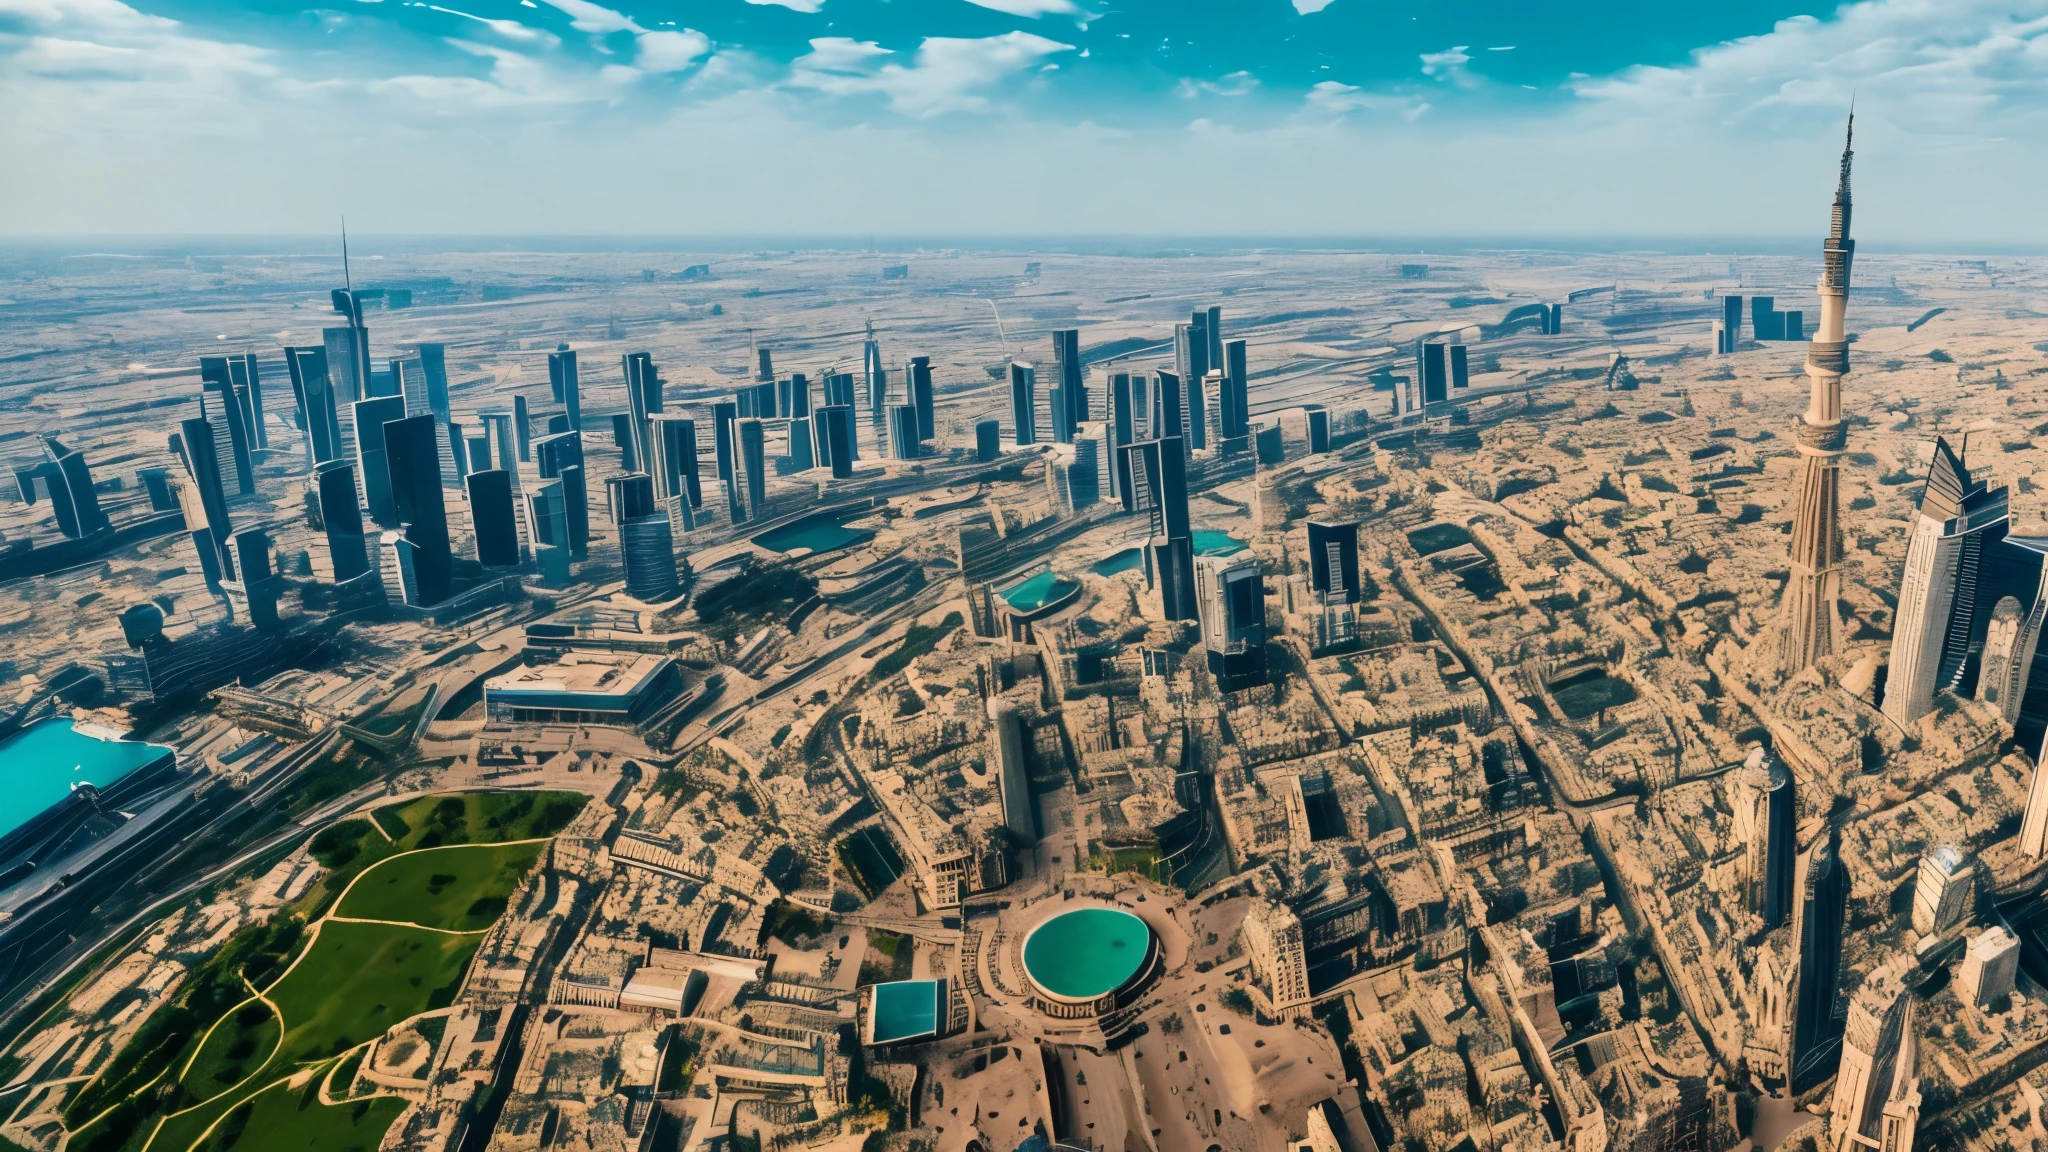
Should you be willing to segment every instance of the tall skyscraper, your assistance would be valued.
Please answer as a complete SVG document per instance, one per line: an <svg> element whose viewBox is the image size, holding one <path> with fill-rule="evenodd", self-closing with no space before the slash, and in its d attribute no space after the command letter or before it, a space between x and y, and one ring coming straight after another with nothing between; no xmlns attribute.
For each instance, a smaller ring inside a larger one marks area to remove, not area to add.
<svg viewBox="0 0 2048 1152"><path fill-rule="evenodd" d="M256 490L252 452L253 435L248 425L248 412L245 394L240 396L236 392L226 357L202 357L200 364L203 393L212 396L219 415L212 417L217 427L226 429L229 452L223 455L223 464L231 467L234 480L233 490L241 495L253 495Z"/></svg>
<svg viewBox="0 0 2048 1152"><path fill-rule="evenodd" d="M715 466L718 479L730 488L735 477L734 438L734 426L738 417L737 404L731 401L722 401L713 404L713 431Z"/></svg>
<svg viewBox="0 0 2048 1152"><path fill-rule="evenodd" d="M1462 343L1448 346L1450 382L1451 389L1463 389L1469 387L1469 370L1467 348Z"/></svg>
<svg viewBox="0 0 2048 1152"><path fill-rule="evenodd" d="M1224 437L1233 439L1248 435L1249 420L1248 403L1247 341L1235 340L1224 345L1224 369L1228 386L1229 401L1223 414L1222 427Z"/></svg>
<svg viewBox="0 0 2048 1152"><path fill-rule="evenodd" d="M369 380L371 370L367 330L355 324L346 327L322 329L323 343L329 369L339 404L346 405L370 397Z"/></svg>
<svg viewBox="0 0 2048 1152"><path fill-rule="evenodd" d="M652 451L650 460L656 500L684 496L692 509L702 506L695 420L674 414L662 413L652 417L650 444Z"/></svg>
<svg viewBox="0 0 2048 1152"><path fill-rule="evenodd" d="M590 536L587 484L584 466L580 462L563 466L558 475L561 485L561 493L568 544L568 556L581 559L587 555Z"/></svg>
<svg viewBox="0 0 2048 1152"><path fill-rule="evenodd" d="M852 407L845 405L828 405L818 410L819 446L820 464L830 467L833 478L848 479L853 475L855 422Z"/></svg>
<svg viewBox="0 0 2048 1152"><path fill-rule="evenodd" d="M1802 857L1792 929L1792 944L1798 952L1787 1000L1791 1010L1790 1048L1786 1062L1793 1092L1802 1093L1834 1073L1840 1055L1841 1027L1835 1012L1839 992L1844 922L1850 883L1839 857L1835 830L1831 827Z"/></svg>
<svg viewBox="0 0 2048 1152"><path fill-rule="evenodd" d="M1077 329L1058 330L1052 336L1054 369L1056 374L1057 404L1051 414L1055 443L1072 443L1077 426L1088 419L1089 412L1084 375L1084 367L1079 346L1079 333Z"/></svg>
<svg viewBox="0 0 2048 1152"><path fill-rule="evenodd" d="M935 434L935 417L932 373L928 356L913 356L906 368L907 403L915 409L918 441L930 440Z"/></svg>
<svg viewBox="0 0 2048 1152"><path fill-rule="evenodd" d="M508 473L502 469L489 469L470 473L464 480L475 543L475 558L485 568L517 567L521 558L514 508L514 492Z"/></svg>
<svg viewBox="0 0 2048 1152"><path fill-rule="evenodd" d="M89 536L110 526L99 501L94 478L82 452L67 448L53 435L42 436L43 451L50 468L49 489L62 531L75 539Z"/></svg>
<svg viewBox="0 0 2048 1152"><path fill-rule="evenodd" d="M447 420L451 407L450 395L445 360L445 346L437 342L422 342L416 346L415 358L419 361L425 376L430 405L440 418Z"/></svg>
<svg viewBox="0 0 2048 1152"><path fill-rule="evenodd" d="M1724 354L1731 354L1735 352L1742 328L1743 304L1743 297L1739 295L1726 295L1721 297L1723 312L1717 348L1717 352Z"/></svg>
<svg viewBox="0 0 2048 1152"><path fill-rule="evenodd" d="M1989 543L1995 550L2009 523L2007 490L1973 478L1945 441L1938 437L1908 549L1895 617L1890 665L1882 711L1903 728L1931 710L1935 691L1960 688L1973 637L1981 571ZM1981 646L1984 636L1978 631L1974 637Z"/></svg>
<svg viewBox="0 0 2048 1152"><path fill-rule="evenodd" d="M775 379L771 349L767 347L758 347L757 352L757 373L755 378L757 382L773 383Z"/></svg>
<svg viewBox="0 0 2048 1152"><path fill-rule="evenodd" d="M814 450L815 440L810 417L797 417L789 420L786 438L786 457L793 472L809 471L817 466Z"/></svg>
<svg viewBox="0 0 2048 1152"><path fill-rule="evenodd" d="M1976 868L1964 851L1955 845L1944 842L1922 856L1916 881L1912 921L1914 928L1923 938L1945 933L1965 921L1975 909Z"/></svg>
<svg viewBox="0 0 2048 1152"><path fill-rule="evenodd" d="M1919 1095L1916 1039L1913 1034L1913 999L1896 978L1891 965L1877 971L1857 993L1849 1009L1833 1095L1828 1135L1831 1152L1911 1152L1913 1132L1917 1127Z"/></svg>
<svg viewBox="0 0 2048 1152"><path fill-rule="evenodd" d="M1030 446L1036 443L1035 406L1036 402L1035 371L1032 366L1013 361L1009 366L1013 436L1013 443L1019 446Z"/></svg>
<svg viewBox="0 0 2048 1152"><path fill-rule="evenodd" d="M1136 440L1137 411L1133 389L1134 380L1130 373L1119 372L1109 375L1108 418L1113 444L1109 466L1112 479L1111 487L1105 493L1105 499L1115 496L1128 510L1130 506L1129 482L1124 470L1124 448Z"/></svg>
<svg viewBox="0 0 2048 1152"><path fill-rule="evenodd" d="M1796 809L1792 776L1783 763L1760 745L1752 749L1744 765L1734 772L1730 790L1735 838L1744 853L1741 876L1745 909L1759 916L1766 929L1776 929L1791 912L1797 857L1795 838Z"/></svg>
<svg viewBox="0 0 2048 1152"><path fill-rule="evenodd" d="M1310 454L1324 454L1330 451L1331 445L1329 415L1328 410L1320 406L1310 406L1305 409L1306 430Z"/></svg>
<svg viewBox="0 0 2048 1152"><path fill-rule="evenodd" d="M1187 422L1183 407L1183 382L1186 377L1159 369L1155 374L1154 438L1163 441L1169 438L1179 441L1185 452L1186 441L1184 437Z"/></svg>
<svg viewBox="0 0 2048 1152"><path fill-rule="evenodd" d="M329 460L317 465L314 474L314 490L328 548L334 582L339 584L362 575L370 569L371 558L357 491L354 466L346 460Z"/></svg>
<svg viewBox="0 0 2048 1152"><path fill-rule="evenodd" d="M1204 310L1193 313L1190 323L1175 326L1176 376L1181 386L1184 411L1179 427L1186 438L1189 451L1208 447L1206 402L1201 384L1212 366L1209 359L1210 341L1208 330L1208 312Z"/></svg>
<svg viewBox="0 0 2048 1152"><path fill-rule="evenodd" d="M438 604L452 594L452 556L442 492L443 475L437 438L438 422L430 413L389 422L383 425L387 466L390 471L393 504L404 539L416 549L411 556L417 588L418 605Z"/></svg>
<svg viewBox="0 0 2048 1152"><path fill-rule="evenodd" d="M429 416L433 418L436 447L439 464L437 471L439 482L446 487L459 488L468 470L467 448L459 428L452 423L452 414L443 374L438 378L428 370L426 361L416 356L395 358L390 361L391 375L404 402L407 417Z"/></svg>
<svg viewBox="0 0 2048 1152"><path fill-rule="evenodd" d="M1262 574L1256 558L1248 551L1231 556L1201 556L1194 561L1197 603L1209 671L1223 691L1235 691L1266 681L1266 624Z"/></svg>
<svg viewBox="0 0 2048 1152"><path fill-rule="evenodd" d="M569 431L581 431L580 385L578 376L577 353L564 347L549 354L548 362L551 396L555 402L564 406Z"/></svg>
<svg viewBox="0 0 2048 1152"><path fill-rule="evenodd" d="M255 354L246 352L227 356L229 376L237 399L243 409L250 433L252 449L265 449L269 446L258 362Z"/></svg>
<svg viewBox="0 0 2048 1152"><path fill-rule="evenodd" d="M887 399L887 376L871 320L866 322L866 336L863 347L863 367L865 387L872 423L883 423Z"/></svg>
<svg viewBox="0 0 2048 1152"><path fill-rule="evenodd" d="M280 626L277 606L283 590L283 579L274 571L271 561L272 541L268 532L259 526L237 531L228 542L234 557L234 576L222 581L222 589L227 595L235 615L251 626L263 631L272 631Z"/></svg>
<svg viewBox="0 0 2048 1152"><path fill-rule="evenodd" d="M628 428L635 463L629 470L647 470L653 467L657 452L652 442L654 432L653 417L663 411L662 381L649 353L635 352L622 356L622 368L626 384Z"/></svg>
<svg viewBox="0 0 2048 1152"><path fill-rule="evenodd" d="M993 420L984 420L976 423L976 458L978 462L992 462L1001 456L1001 431L1000 422Z"/></svg>
<svg viewBox="0 0 2048 1152"><path fill-rule="evenodd" d="M737 427L737 445L740 465L744 473L746 503L751 517L757 519L764 515L767 502L767 469L765 445L765 425L761 419L740 420Z"/></svg>
<svg viewBox="0 0 2048 1152"><path fill-rule="evenodd" d="M356 439L355 458L366 506L373 522L383 528L395 528L399 522L394 505L383 432L384 424L405 418L404 401L399 397L372 397L352 405L352 424Z"/></svg>
<svg viewBox="0 0 2048 1152"><path fill-rule="evenodd" d="M298 410L306 432L309 463L315 466L324 462L343 459L346 452L329 371L327 354L324 347L287 347L285 351L287 368Z"/></svg>
<svg viewBox="0 0 2048 1152"><path fill-rule="evenodd" d="M1416 388L1418 398L1423 406L1445 402L1448 398L1448 382L1446 346L1442 341L1419 340L1417 344L1416 373Z"/></svg>
<svg viewBox="0 0 2048 1152"><path fill-rule="evenodd" d="M204 418L191 418L181 422L175 452L192 483L185 496L185 520L188 531L192 532L210 583L217 583L232 560L223 560L227 540L231 531L225 483L217 450L217 442L212 424Z"/></svg>
<svg viewBox="0 0 2048 1152"><path fill-rule="evenodd" d="M912 404L892 405L890 409L889 431L891 458L901 460L917 459L921 450L917 410Z"/></svg>
<svg viewBox="0 0 2048 1152"><path fill-rule="evenodd" d="M566 514L560 480L546 480L522 493L526 516L528 539L537 551L543 547L558 549L565 555L568 545Z"/></svg>
<svg viewBox="0 0 2048 1152"><path fill-rule="evenodd" d="M514 492L519 488L518 467L521 458L520 449L513 435L513 413L502 410L491 410L478 413L478 419L485 432L486 452L486 463L472 471L495 467L506 472Z"/></svg>
<svg viewBox="0 0 2048 1152"><path fill-rule="evenodd" d="M1801 457L1800 485L1794 511L1789 578L1783 598L1781 668L1793 675L1839 650L1842 623L1839 611L1841 546L1838 517L1840 461L1846 442L1841 403L1841 381L1848 368L1848 346L1844 325L1854 245L1850 237L1851 207L1850 180L1853 134L1853 115L1845 143L1829 238L1824 243L1820 322L1809 348L1806 370L1811 382L1810 403L1802 418L1797 447Z"/></svg>
<svg viewBox="0 0 2048 1152"><path fill-rule="evenodd" d="M674 594L679 583L670 520L657 508L650 476L634 473L608 478L607 489L611 516L619 532L627 595L642 602L663 600Z"/></svg>
<svg viewBox="0 0 2048 1152"><path fill-rule="evenodd" d="M512 423L514 441L516 445L518 461L524 463L530 460L531 420L527 400L523 394L515 394L512 399Z"/></svg>
<svg viewBox="0 0 2048 1152"><path fill-rule="evenodd" d="M1312 589L1325 604L1345 603L1356 604L1362 599L1362 584L1360 576L1357 523L1310 520L1307 525L1307 559Z"/></svg>

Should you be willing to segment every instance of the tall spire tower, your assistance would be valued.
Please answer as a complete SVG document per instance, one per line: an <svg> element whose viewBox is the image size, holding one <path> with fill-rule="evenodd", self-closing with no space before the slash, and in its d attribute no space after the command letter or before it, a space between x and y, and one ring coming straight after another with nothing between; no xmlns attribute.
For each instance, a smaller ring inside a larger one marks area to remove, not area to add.
<svg viewBox="0 0 2048 1152"><path fill-rule="evenodd" d="M1840 383L1848 368L1848 349L1844 327L1854 245L1850 237L1853 110L1849 118L1830 233L1823 246L1824 265L1818 288L1821 305L1819 321L1805 366L1811 387L1809 406L1802 416L1797 445L1801 458L1800 485L1793 524L1789 579L1783 601L1781 667L1790 676L1839 650L1841 626L1839 607L1840 582L1839 471L1845 443Z"/></svg>

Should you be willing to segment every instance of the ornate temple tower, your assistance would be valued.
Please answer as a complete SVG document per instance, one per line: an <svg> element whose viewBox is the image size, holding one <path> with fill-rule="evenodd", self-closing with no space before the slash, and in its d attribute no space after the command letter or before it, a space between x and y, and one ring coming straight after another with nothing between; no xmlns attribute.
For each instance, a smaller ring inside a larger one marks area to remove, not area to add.
<svg viewBox="0 0 2048 1152"><path fill-rule="evenodd" d="M1844 324L1854 245L1849 236L1851 212L1850 178L1853 134L1853 113L1849 122L1830 234L1823 246L1824 267L1818 288L1821 304L1819 323L1809 349L1806 370L1811 382L1811 398L1798 432L1801 472L1791 543L1790 576L1782 604L1781 667L1790 676L1839 650L1841 623L1839 609L1840 526L1838 521L1840 460L1846 443L1841 408L1841 380L1849 366Z"/></svg>

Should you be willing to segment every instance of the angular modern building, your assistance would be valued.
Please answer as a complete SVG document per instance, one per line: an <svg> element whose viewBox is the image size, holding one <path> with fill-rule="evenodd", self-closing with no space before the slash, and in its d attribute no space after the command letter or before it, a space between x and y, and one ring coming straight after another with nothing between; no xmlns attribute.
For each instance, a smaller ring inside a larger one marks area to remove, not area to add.
<svg viewBox="0 0 2048 1152"><path fill-rule="evenodd" d="M607 490L611 516L619 532L627 596L646 602L664 600L675 594L679 581L670 520L659 508L650 476L636 473L608 478Z"/></svg>
<svg viewBox="0 0 2048 1152"><path fill-rule="evenodd" d="M1229 556L1204 555L1194 560L1196 593L1203 643L1210 672L1221 690L1229 692L1265 683L1267 670L1265 606L1262 572L1253 554L1248 551Z"/></svg>
<svg viewBox="0 0 2048 1152"><path fill-rule="evenodd" d="M932 438L935 434L934 388L929 356L912 356L906 368L906 383L907 403L915 410L917 439L921 442Z"/></svg>
<svg viewBox="0 0 2048 1152"><path fill-rule="evenodd" d="M383 429L386 462L390 472L393 505L403 539L413 549L410 559L416 592L406 602L429 607L452 595L452 555L442 491L443 475L437 438L438 422L430 413L385 423Z"/></svg>
<svg viewBox="0 0 2048 1152"><path fill-rule="evenodd" d="M817 410L817 427L819 464L830 468L833 477L839 479L851 478L853 472L853 464L856 458L855 437L855 423L852 406L847 405L827 405Z"/></svg>
<svg viewBox="0 0 2048 1152"><path fill-rule="evenodd" d="M339 584L362 575L370 569L369 547L357 492L354 466L346 460L329 460L316 465L314 476L314 492L328 548L334 583Z"/></svg>
<svg viewBox="0 0 2048 1152"><path fill-rule="evenodd" d="M385 424L405 418L404 401L399 397L373 397L352 404L352 427L355 437L355 460L366 506L373 522L381 527L394 528L399 524L393 499L383 431Z"/></svg>
<svg viewBox="0 0 2048 1152"><path fill-rule="evenodd" d="M325 347L287 347L285 351L287 368L298 410L305 428L309 462L315 467L322 463L342 459L347 455L330 376L327 353Z"/></svg>
<svg viewBox="0 0 2048 1152"><path fill-rule="evenodd" d="M1307 523L1307 558L1312 591L1326 604L1344 603L1355 604L1363 599L1358 543L1359 525L1355 522L1339 522L1312 520Z"/></svg>
<svg viewBox="0 0 2048 1152"><path fill-rule="evenodd" d="M1745 908L1760 917L1767 930L1781 926L1791 911L1797 856L1795 838L1796 808L1792 776L1784 763L1760 745L1753 748L1744 764L1733 775L1730 792L1736 841L1743 851L1741 882Z"/></svg>
<svg viewBox="0 0 2048 1152"><path fill-rule="evenodd" d="M1226 402L1221 421L1222 434L1228 440L1249 435L1247 345L1246 340L1233 340L1224 345L1224 368L1226 383Z"/></svg>
<svg viewBox="0 0 2048 1152"><path fill-rule="evenodd" d="M1013 362L1009 365L1013 442L1016 446L1029 446L1036 443L1036 395L1034 367L1020 362Z"/></svg>
<svg viewBox="0 0 2048 1152"><path fill-rule="evenodd" d="M1055 383L1050 395L1053 399L1051 413L1054 442L1070 443L1077 427L1089 417L1083 364L1078 341L1078 329L1057 330L1052 336Z"/></svg>
<svg viewBox="0 0 2048 1152"><path fill-rule="evenodd" d="M918 412L915 406L908 404L892 405L889 410L889 434L891 457L898 460L913 460L919 457L921 450L919 431Z"/></svg>
<svg viewBox="0 0 2048 1152"><path fill-rule="evenodd" d="M249 425L250 414L245 391L239 395L235 388L227 357L202 357L200 363L203 394L212 396L219 412L218 427L225 428L229 451L222 454L223 464L233 467L234 491L242 495L253 495L256 489L252 451L254 447L253 431Z"/></svg>
<svg viewBox="0 0 2048 1152"><path fill-rule="evenodd" d="M471 472L464 480L474 537L475 559L486 569L516 567L522 560L514 507L514 492L508 473L500 468Z"/></svg>
<svg viewBox="0 0 2048 1152"><path fill-rule="evenodd" d="M1932 709L1934 694L1941 689L1964 692L1973 639L1981 657L1990 627L1974 628L1986 560L2008 567L2029 557L2002 557L2009 521L2007 490L1974 479L1943 438L1938 438L1909 544L1895 617L1889 672L1882 706L1884 714L1904 729ZM2006 651L1994 658L2009 680L2015 665ZM1998 684L1993 693L2011 699L2021 694ZM2030 552L2034 573L2038 581L2039 554ZM2002 628L1999 640L2011 643Z"/></svg>
<svg viewBox="0 0 2048 1152"><path fill-rule="evenodd" d="M875 337L872 321L866 321L866 335L863 346L863 368L865 388L872 421L878 424L883 422L887 403L887 377L878 343Z"/></svg>
<svg viewBox="0 0 2048 1152"><path fill-rule="evenodd" d="M1208 311L1193 312L1190 323L1175 326L1175 375L1184 387L1184 412L1179 422L1169 422L1168 435L1178 426L1186 437L1189 451L1207 447L1207 424L1205 406L1200 384L1211 369Z"/></svg>
<svg viewBox="0 0 2048 1152"><path fill-rule="evenodd" d="M1850 237L1851 210L1850 179L1853 133L1853 115L1842 159L1829 237L1824 241L1820 323L1808 352L1806 370L1811 383L1810 404L1801 418L1797 447L1801 460L1800 482L1794 510L1789 576L1782 602L1780 665L1786 675L1796 674L1841 649L1839 472L1846 441L1841 404L1841 381L1849 366L1844 314L1849 293L1854 241Z"/></svg>
<svg viewBox="0 0 2048 1152"><path fill-rule="evenodd" d="M183 420L172 447L191 483L182 491L186 523L199 553L203 571L209 584L217 584L232 571L232 559L226 556L226 543L231 530L225 483L218 454L218 443L212 423L203 417Z"/></svg>
<svg viewBox="0 0 2048 1152"><path fill-rule="evenodd" d="M1912 995L1901 988L1892 966L1875 972L1855 997L1849 1009L1829 1118L1828 1146L1834 1152L1911 1152L1919 1111L1917 1044Z"/></svg>
<svg viewBox="0 0 2048 1152"><path fill-rule="evenodd" d="M1790 940L1797 956L1784 997L1789 1011L1785 1060L1793 1093L1802 1093L1834 1074L1840 1055L1842 1032L1836 1008L1839 995L1844 925L1850 882L1839 856L1835 831L1831 826L1802 857Z"/></svg>
<svg viewBox="0 0 2048 1152"><path fill-rule="evenodd" d="M551 396L554 401L563 406L567 419L567 430L581 431L580 387L578 371L577 354L564 345L557 351L549 354L548 363Z"/></svg>

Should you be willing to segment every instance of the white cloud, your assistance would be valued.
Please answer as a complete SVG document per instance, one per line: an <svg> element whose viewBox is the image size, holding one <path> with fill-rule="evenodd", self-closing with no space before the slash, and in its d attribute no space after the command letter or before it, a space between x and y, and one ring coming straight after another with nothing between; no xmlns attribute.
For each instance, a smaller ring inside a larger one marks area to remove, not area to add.
<svg viewBox="0 0 2048 1152"><path fill-rule="evenodd" d="M638 52L635 59L636 66L645 71L662 73L683 71L711 52L711 43L708 37L694 30L686 29L679 31L650 31L638 35Z"/></svg>
<svg viewBox="0 0 2048 1152"><path fill-rule="evenodd" d="M1258 79L1250 71L1239 70L1227 74L1215 81L1184 78L1179 81L1176 90L1177 94L1185 98L1194 98L1204 94L1231 97L1246 95L1259 85Z"/></svg>
<svg viewBox="0 0 2048 1152"><path fill-rule="evenodd" d="M1313 86L1304 98L1311 109L1341 117L1359 111L1390 112L1412 121L1430 109L1430 104L1416 96L1369 92L1359 87L1334 81L1322 81Z"/></svg>
<svg viewBox="0 0 2048 1152"><path fill-rule="evenodd" d="M1994 3L1989 0L1868 0L1843 6L1827 21L1804 15L1781 21L1769 32L1698 50L1684 66L1633 68L1611 77L1579 79L1573 86L1579 94L1631 115L1705 112L1719 118L1782 117L1788 110L1839 119L1851 100L1912 131L1929 135L1979 138L1988 133L1991 121L2038 120L2048 97L2048 19L2039 0L2026 4Z"/></svg>
<svg viewBox="0 0 2048 1152"><path fill-rule="evenodd" d="M1466 86L1473 86L1477 81L1467 67L1472 58L1468 53L1468 46L1456 46L1440 52L1420 54L1421 68L1424 75Z"/></svg>
<svg viewBox="0 0 2048 1152"><path fill-rule="evenodd" d="M896 54L876 44L837 37L812 39L812 52L792 62L789 85L835 96L884 95L894 110L913 116L929 117L948 112L985 110L989 105L982 92L1013 76L1034 69L1054 54L1074 50L1072 46L1015 30L999 36L975 39L932 37L924 40L910 66L880 61Z"/></svg>
<svg viewBox="0 0 2048 1152"><path fill-rule="evenodd" d="M1335 0L1293 0L1293 5L1298 13L1302 15L1315 14L1327 8Z"/></svg>
<svg viewBox="0 0 2048 1152"><path fill-rule="evenodd" d="M430 10L471 20L485 25L497 34L512 40L526 43L543 44L551 47L559 44L559 38L544 30L532 28L515 21L482 17L466 12L434 5L427 5Z"/></svg>
<svg viewBox="0 0 2048 1152"><path fill-rule="evenodd" d="M586 0L545 0L547 4L572 17L572 27L578 31L599 35L621 32L637 32L641 30L635 21L621 13Z"/></svg>
<svg viewBox="0 0 2048 1152"><path fill-rule="evenodd" d="M799 12L809 14L815 14L821 11L825 0L747 0L748 3L759 5L778 5Z"/></svg>
<svg viewBox="0 0 2048 1152"><path fill-rule="evenodd" d="M1024 18L1041 18L1048 15L1078 15L1082 12L1072 0L967 0L974 5Z"/></svg>

